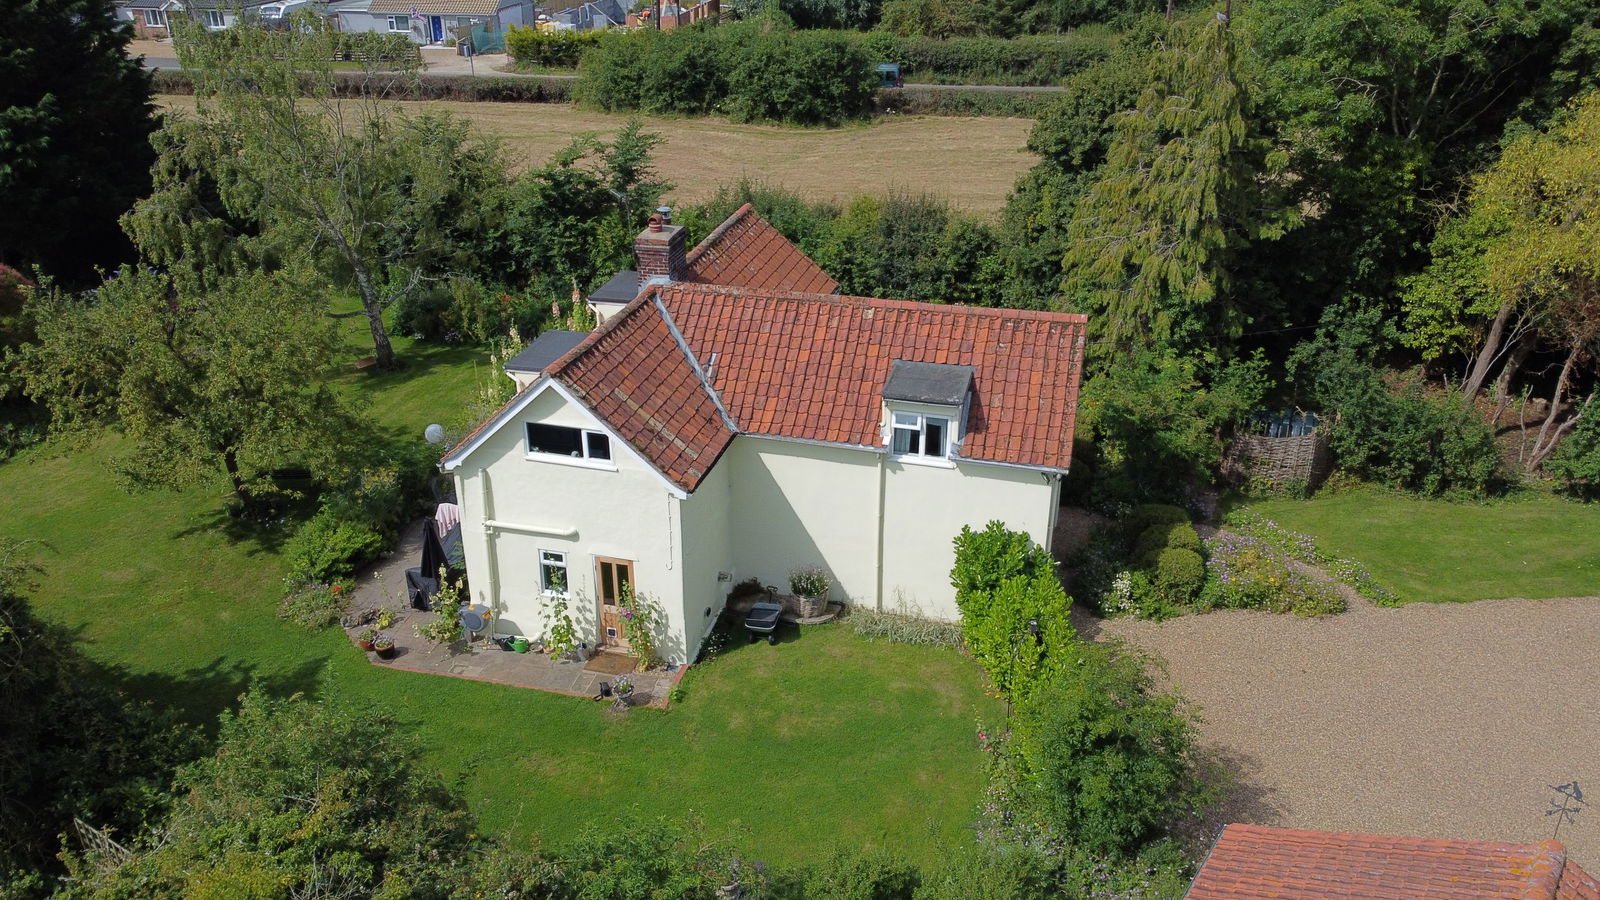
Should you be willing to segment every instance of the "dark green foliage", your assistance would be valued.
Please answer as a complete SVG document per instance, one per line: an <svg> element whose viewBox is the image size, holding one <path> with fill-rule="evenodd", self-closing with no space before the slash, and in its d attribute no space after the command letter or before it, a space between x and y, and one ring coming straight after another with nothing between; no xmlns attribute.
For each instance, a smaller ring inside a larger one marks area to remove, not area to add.
<svg viewBox="0 0 1600 900"><path fill-rule="evenodd" d="M59 835L71 832L74 818L111 830L122 840L139 833L146 823L159 820L174 798L167 792L175 767L201 752L194 732L180 727L174 715L131 700L111 685L120 673L111 672L85 658L67 630L37 618L26 596L32 571L25 558L29 548L21 542L0 538L0 735L0 884L12 885L23 898L23 881L58 873Z"/></svg>
<svg viewBox="0 0 1600 900"><path fill-rule="evenodd" d="M566 103L570 98L571 79L549 77L501 77L434 74L424 73L403 83L384 83L382 87L388 96L411 100L442 100L538 103ZM193 75L182 70L158 70L153 73L153 92L187 95L195 92ZM373 83L361 73L335 72L333 76L337 96L359 96Z"/></svg>
<svg viewBox="0 0 1600 900"><path fill-rule="evenodd" d="M1190 516L1182 507L1166 504L1143 504L1132 508L1122 521L1122 526L1127 533L1136 537L1143 534L1147 529L1160 525L1186 524L1190 522Z"/></svg>
<svg viewBox="0 0 1600 900"><path fill-rule="evenodd" d="M1600 404L1592 394L1584 403L1576 424L1552 455L1545 468L1552 475L1559 479L1563 490L1575 496L1590 500L1600 499Z"/></svg>
<svg viewBox="0 0 1600 900"><path fill-rule="evenodd" d="M1057 577L1053 557L1024 533L1010 531L994 520L978 533L965 526L955 540L956 560L952 572L964 643L1003 693L1015 697L1026 696L1042 678L1070 662L1071 649L1076 643L1076 633L1070 621L1071 602Z"/></svg>
<svg viewBox="0 0 1600 900"><path fill-rule="evenodd" d="M7 26L0 36L0 168L0 193L6 208L0 219L0 261L25 270L35 266L73 285L91 282L95 266L110 267L133 257L116 219L150 188L148 170L155 157L147 142L155 127L148 74L123 52L132 30L114 18L111 0L41 0L7 8Z"/></svg>
<svg viewBox="0 0 1600 900"><path fill-rule="evenodd" d="M1106 57L1118 41L1116 34L1108 29L1086 28L1064 35L1007 39L995 37L957 37L946 40L919 36L900 36L881 30L857 37L873 63L892 62L901 64L903 77L908 81L947 84L1052 85Z"/></svg>
<svg viewBox="0 0 1600 900"><path fill-rule="evenodd" d="M339 700L275 699L256 688L244 696L237 711L223 714L217 753L185 768L177 779L182 798L161 842L135 853L131 859L75 886L69 898L169 897L282 897L324 891L328 895L406 897L421 900L447 897L462 865L475 847L470 818L461 800L421 763L422 749L389 714L364 706L353 706Z"/></svg>
<svg viewBox="0 0 1600 900"><path fill-rule="evenodd" d="M1122 359L1086 384L1080 423L1099 445L1100 458L1092 493L1098 503L1178 499L1193 485L1207 482L1220 457L1220 449L1199 408L1204 396L1193 364L1188 359L1142 351Z"/></svg>
<svg viewBox="0 0 1600 900"><path fill-rule="evenodd" d="M868 27L877 21L882 0L767 0L768 4L775 7L798 27L804 29L856 29Z"/></svg>
<svg viewBox="0 0 1600 900"><path fill-rule="evenodd" d="M1090 643L1076 647L1074 664L1060 669L1033 692L1019 709L1014 725L1015 790L1023 808L1040 822L1087 850L1127 854L1157 835L1162 826L1195 809L1202 798L1195 782L1195 733L1175 695L1158 693L1140 658Z"/></svg>
<svg viewBox="0 0 1600 900"><path fill-rule="evenodd" d="M1132 551L1136 557L1142 557L1151 552L1172 548L1183 549L1198 552L1200 548L1199 536L1193 525L1185 521L1177 523L1166 523L1150 525L1139 533Z"/></svg>
<svg viewBox="0 0 1600 900"><path fill-rule="evenodd" d="M673 215L675 223L685 225L689 230L690 245L696 244L745 203L750 203L757 213L804 252L814 256L829 239L840 209L832 204L809 202L796 193L780 186L745 178L735 183L721 185L711 197L695 205L683 207Z"/></svg>
<svg viewBox="0 0 1600 900"><path fill-rule="evenodd" d="M1390 382L1371 357L1359 326L1346 330L1338 328L1298 347L1290 361L1291 380L1306 404L1324 411L1324 420L1332 418L1330 445L1341 467L1359 476L1430 496L1457 493L1480 495L1500 489L1505 477L1491 430L1454 396L1430 394L1417 371L1397 376Z"/></svg>
<svg viewBox="0 0 1600 900"><path fill-rule="evenodd" d="M851 204L833 225L829 240L817 249L814 259L839 282L845 294L993 306L998 301L1001 270L994 235L988 226L953 213L945 202L931 198L895 194L885 200L863 197Z"/></svg>
<svg viewBox="0 0 1600 900"><path fill-rule="evenodd" d="M513 25L508 28L505 39L507 53L519 64L558 68L573 68L577 66L583 54L600 43L606 33L601 30L584 31L566 30L542 31L534 27Z"/></svg>
<svg viewBox="0 0 1600 900"><path fill-rule="evenodd" d="M1037 117L1058 101L1055 93L1003 92L982 88L963 90L937 90L911 85L901 89L879 91L875 98L875 111L884 115L921 115L959 117Z"/></svg>
<svg viewBox="0 0 1600 900"><path fill-rule="evenodd" d="M341 584L307 583L289 591L280 603L278 610L279 618L291 621L309 630L315 630L332 626L339 623L346 606L346 588Z"/></svg>
<svg viewBox="0 0 1600 900"><path fill-rule="evenodd" d="M834 33L795 31L769 18L718 27L693 26L664 31L645 29L608 38L582 58L577 99L604 109L687 114L723 113L737 121L770 121L809 125L834 124L866 115L876 82L869 61L857 42Z"/></svg>
<svg viewBox="0 0 1600 900"><path fill-rule="evenodd" d="M911 900L920 882L919 872L915 868L888 851L880 849L841 849L835 851L829 859L809 871L805 879L803 896L827 898L831 900Z"/></svg>
<svg viewBox="0 0 1600 900"><path fill-rule="evenodd" d="M1188 604L1198 595L1205 581L1205 567L1203 559L1197 550L1174 547L1158 550L1153 568L1153 584L1170 601L1177 604Z"/></svg>
<svg viewBox="0 0 1600 900"><path fill-rule="evenodd" d="M287 578L296 584L307 581L329 582L350 576L358 566L374 558L384 545L383 536L369 524L340 518L330 510L324 509L307 521L285 545L284 554L288 569Z"/></svg>

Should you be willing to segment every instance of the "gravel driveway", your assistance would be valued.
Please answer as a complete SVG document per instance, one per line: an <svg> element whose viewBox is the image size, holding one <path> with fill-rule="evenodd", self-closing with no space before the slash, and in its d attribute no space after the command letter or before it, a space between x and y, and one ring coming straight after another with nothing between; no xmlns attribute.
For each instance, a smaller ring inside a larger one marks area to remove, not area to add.
<svg viewBox="0 0 1600 900"><path fill-rule="evenodd" d="M1571 857L1593 873L1600 865L1600 597L1544 600L1513 599L1381 609L1358 600L1346 614L1315 620L1244 611L1213 612L1158 623L1077 616L1080 632L1089 637L1119 637L1167 661L1171 683L1201 708L1203 740L1238 773L1239 783L1225 811L1227 821L1318 829L1535 843L1550 837L1557 821L1546 813L1556 785L1578 780L1592 799L1591 807L1559 831Z"/></svg>

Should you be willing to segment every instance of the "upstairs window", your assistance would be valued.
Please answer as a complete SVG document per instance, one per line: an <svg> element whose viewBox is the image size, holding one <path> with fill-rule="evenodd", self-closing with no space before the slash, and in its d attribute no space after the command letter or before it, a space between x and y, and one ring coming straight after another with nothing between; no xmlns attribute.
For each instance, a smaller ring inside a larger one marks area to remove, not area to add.
<svg viewBox="0 0 1600 900"><path fill-rule="evenodd" d="M526 427L528 452L554 455L572 458L606 461L612 460L608 436L600 432L540 423L528 423Z"/></svg>
<svg viewBox="0 0 1600 900"><path fill-rule="evenodd" d="M891 452L898 456L945 458L948 454L949 418L919 413L895 411L893 415L891 442Z"/></svg>

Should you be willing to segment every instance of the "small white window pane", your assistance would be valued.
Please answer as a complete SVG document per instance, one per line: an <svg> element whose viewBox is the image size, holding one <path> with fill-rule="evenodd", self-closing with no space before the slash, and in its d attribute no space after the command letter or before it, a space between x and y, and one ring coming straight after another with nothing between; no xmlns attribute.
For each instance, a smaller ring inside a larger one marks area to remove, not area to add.
<svg viewBox="0 0 1600 900"><path fill-rule="evenodd" d="M920 415L913 413L895 412L893 415L893 421L895 425L901 425L915 427L920 426Z"/></svg>
<svg viewBox="0 0 1600 900"><path fill-rule="evenodd" d="M608 436L595 432L585 432L587 455L591 459L611 460L611 455Z"/></svg>
<svg viewBox="0 0 1600 900"><path fill-rule="evenodd" d="M892 452L899 455L920 453L920 434L917 430L897 427L893 431Z"/></svg>
<svg viewBox="0 0 1600 900"><path fill-rule="evenodd" d="M945 437L947 429L947 420L939 418L929 418L925 419L923 452L927 455L934 456L945 456Z"/></svg>
<svg viewBox="0 0 1600 900"><path fill-rule="evenodd" d="M566 557L564 553L552 551L541 551L541 586L544 591L556 593L565 593L568 585L567 576Z"/></svg>

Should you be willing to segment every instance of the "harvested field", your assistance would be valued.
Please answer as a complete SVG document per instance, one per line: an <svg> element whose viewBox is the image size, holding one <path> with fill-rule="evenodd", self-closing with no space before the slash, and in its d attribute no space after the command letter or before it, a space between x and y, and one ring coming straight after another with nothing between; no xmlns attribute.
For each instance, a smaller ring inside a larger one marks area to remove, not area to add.
<svg viewBox="0 0 1600 900"><path fill-rule="evenodd" d="M1121 638L1168 661L1170 682L1201 708L1203 739L1240 777L1224 819L1301 828L1535 843L1551 837L1557 821L1546 814L1556 786L1577 780L1591 796L1600 786L1600 720L1594 687L1600 683L1600 598L1513 599L1381 609L1353 596L1349 613L1313 620L1246 611L1223 611L1159 622L1077 618L1081 633L1098 639ZM1558 834L1573 859L1592 872L1600 868L1600 808L1592 803Z"/></svg>
<svg viewBox="0 0 1600 900"><path fill-rule="evenodd" d="M747 177L785 185L810 199L844 202L860 194L882 195L898 190L936 195L965 210L985 215L997 215L1017 177L1033 165L1037 158L1024 149L1032 119L916 117L882 119L837 129L804 129L730 123L724 120L645 118L646 127L667 139L656 151L656 168L677 185L671 199L688 203L708 197L718 185ZM512 159L523 165L541 163L577 136L589 132L609 137L627 122L626 116L585 111L568 105L430 101L404 104L408 109L447 112L466 120L482 133L501 137ZM160 95L157 102L165 108L193 108L193 97Z"/></svg>

